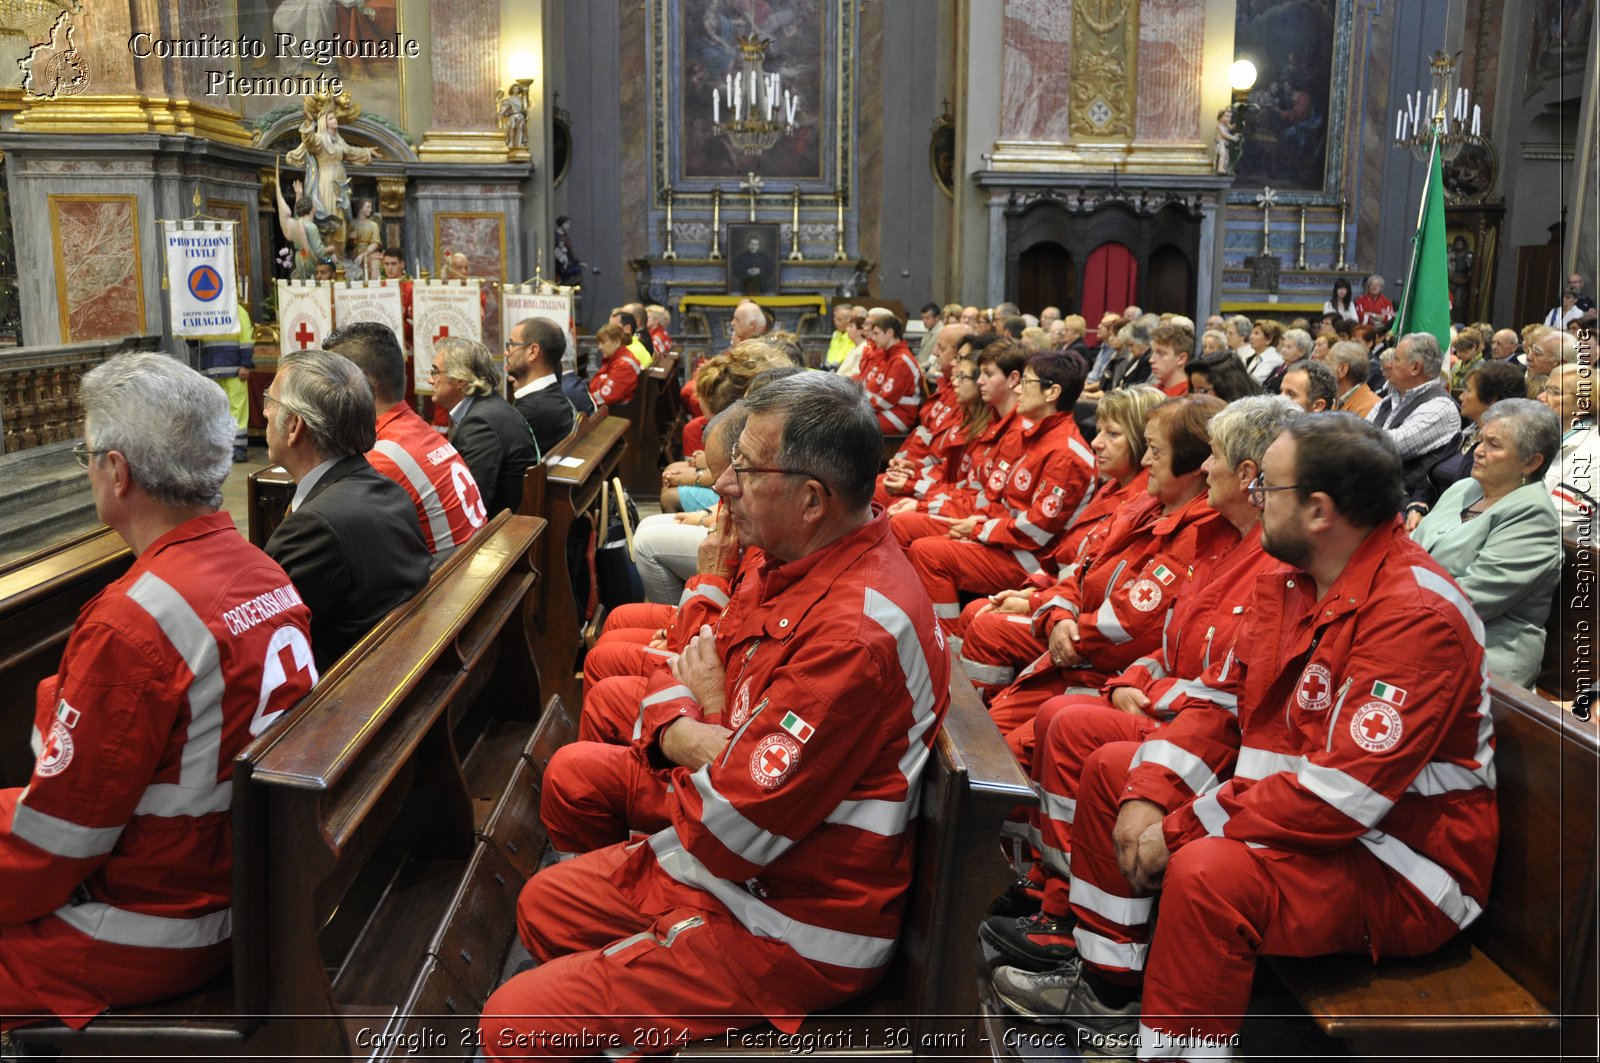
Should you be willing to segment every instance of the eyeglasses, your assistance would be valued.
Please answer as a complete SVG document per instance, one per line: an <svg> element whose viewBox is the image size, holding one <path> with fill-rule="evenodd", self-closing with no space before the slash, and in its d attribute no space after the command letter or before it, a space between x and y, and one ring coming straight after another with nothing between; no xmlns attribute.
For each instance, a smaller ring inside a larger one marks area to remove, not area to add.
<svg viewBox="0 0 1600 1063"><path fill-rule="evenodd" d="M1039 378L1023 376L1020 381L1021 386L1025 386L1031 384L1039 387L1041 391L1048 387L1055 385L1051 384L1047 384Z"/></svg>
<svg viewBox="0 0 1600 1063"><path fill-rule="evenodd" d="M524 349L529 348L533 345L531 341L528 342L518 343L507 341L505 344L505 350L508 352L518 349Z"/></svg>
<svg viewBox="0 0 1600 1063"><path fill-rule="evenodd" d="M975 382L977 378L977 374L967 373L955 373L950 376L951 380L957 382Z"/></svg>
<svg viewBox="0 0 1600 1063"><path fill-rule="evenodd" d="M89 469L91 457L99 456L109 453L109 449L89 449L85 443L81 442L74 445L72 453L79 466L85 470Z"/></svg>
<svg viewBox="0 0 1600 1063"><path fill-rule="evenodd" d="M1247 485L1247 492L1249 501L1258 508L1263 507L1267 494L1271 492L1297 489L1299 485L1266 486L1264 480L1264 473L1260 473Z"/></svg>
<svg viewBox="0 0 1600 1063"><path fill-rule="evenodd" d="M775 467L761 467L741 465L739 460L743 457L735 447L732 453L729 468L734 474L736 484L743 488L742 476L752 473L766 473L805 477L817 480L827 495L831 496L832 492L826 483L812 473L804 470Z"/></svg>

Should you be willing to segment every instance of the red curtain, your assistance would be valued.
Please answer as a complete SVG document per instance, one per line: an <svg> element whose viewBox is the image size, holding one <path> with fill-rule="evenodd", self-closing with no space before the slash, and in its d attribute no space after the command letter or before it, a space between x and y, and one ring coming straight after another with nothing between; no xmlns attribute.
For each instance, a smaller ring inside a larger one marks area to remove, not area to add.
<svg viewBox="0 0 1600 1063"><path fill-rule="evenodd" d="M1119 243L1110 242L1095 248L1088 257L1084 269L1082 313L1091 330L1095 329L1106 310L1119 313L1134 302L1138 278L1137 262L1131 249Z"/></svg>

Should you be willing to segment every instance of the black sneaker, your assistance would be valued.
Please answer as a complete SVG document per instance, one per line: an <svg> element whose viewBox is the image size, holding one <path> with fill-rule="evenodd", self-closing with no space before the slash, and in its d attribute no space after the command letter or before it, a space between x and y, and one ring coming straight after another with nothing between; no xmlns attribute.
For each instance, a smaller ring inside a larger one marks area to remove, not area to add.
<svg viewBox="0 0 1600 1063"><path fill-rule="evenodd" d="M1024 876L1014 880L1003 894L992 903L988 915L1015 919L1037 913L1042 907L1044 893L1043 886Z"/></svg>
<svg viewBox="0 0 1600 1063"><path fill-rule="evenodd" d="M1076 1047L1083 1057L1089 1059L1116 1059L1133 1058L1138 1054L1140 1005L1134 1001L1122 1007L1112 1007L1101 1000L1084 977L1081 963L1074 961L1049 971L1037 972L1004 966L996 970L991 979L997 998L1015 1013L1041 1023L1073 1025L1083 1032Z"/></svg>
<svg viewBox="0 0 1600 1063"><path fill-rule="evenodd" d="M1041 911L1029 916L1014 918L997 916L986 919L980 928L980 938L1000 952L1007 963L1032 971L1047 971L1060 965L1076 961L1077 955L1072 935L1074 921L1069 917L1055 917Z"/></svg>

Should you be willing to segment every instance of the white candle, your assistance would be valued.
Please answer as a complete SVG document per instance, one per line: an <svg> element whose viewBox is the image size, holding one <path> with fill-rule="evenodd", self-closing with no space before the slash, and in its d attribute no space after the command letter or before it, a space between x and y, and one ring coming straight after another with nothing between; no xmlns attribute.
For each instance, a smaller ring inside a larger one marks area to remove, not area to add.
<svg viewBox="0 0 1600 1063"><path fill-rule="evenodd" d="M1430 120L1438 113L1438 96L1437 89L1430 90L1427 113Z"/></svg>
<svg viewBox="0 0 1600 1063"><path fill-rule="evenodd" d="M788 106L788 122L791 126L794 122L800 100L799 96L795 95L790 98Z"/></svg>
<svg viewBox="0 0 1600 1063"><path fill-rule="evenodd" d="M757 80L755 70L750 71L750 98L752 103L755 102L757 94Z"/></svg>
<svg viewBox="0 0 1600 1063"><path fill-rule="evenodd" d="M720 124L720 101L718 92L714 89L712 94L713 106L713 116L714 124Z"/></svg>
<svg viewBox="0 0 1600 1063"><path fill-rule="evenodd" d="M1474 105L1473 109L1472 132L1474 136L1480 135L1480 109L1479 105Z"/></svg>
<svg viewBox="0 0 1600 1063"><path fill-rule="evenodd" d="M1397 141L1402 138L1402 132L1404 116L1403 112L1397 111L1396 127L1394 136Z"/></svg>
<svg viewBox="0 0 1600 1063"><path fill-rule="evenodd" d="M733 94L733 78L731 74L725 75L725 86L724 86L726 94L731 101Z"/></svg>

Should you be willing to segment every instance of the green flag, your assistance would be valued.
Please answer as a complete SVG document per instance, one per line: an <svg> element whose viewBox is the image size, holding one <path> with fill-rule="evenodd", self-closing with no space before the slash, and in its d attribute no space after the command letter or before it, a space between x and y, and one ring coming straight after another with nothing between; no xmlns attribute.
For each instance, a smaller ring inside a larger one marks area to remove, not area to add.
<svg viewBox="0 0 1600 1063"><path fill-rule="evenodd" d="M1451 341L1448 261L1445 222L1445 202L1442 179L1442 162L1436 139L1429 163L1429 175L1413 243L1411 262L1396 323L1397 337L1414 332L1429 332L1438 339L1441 350L1448 350Z"/></svg>

